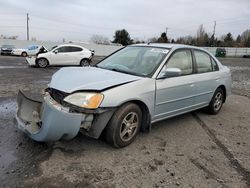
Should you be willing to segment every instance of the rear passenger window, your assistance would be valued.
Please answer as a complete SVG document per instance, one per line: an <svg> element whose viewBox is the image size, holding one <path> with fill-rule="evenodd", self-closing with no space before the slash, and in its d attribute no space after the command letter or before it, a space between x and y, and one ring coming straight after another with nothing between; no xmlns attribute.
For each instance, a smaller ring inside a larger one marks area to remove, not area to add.
<svg viewBox="0 0 250 188"><path fill-rule="evenodd" d="M213 70L212 67L210 56L204 52L200 51L194 51L194 55L196 60L197 70L198 74L199 73L211 72Z"/></svg>
<svg viewBox="0 0 250 188"><path fill-rule="evenodd" d="M167 63L166 68L179 68L181 71L181 75L185 75L192 74L193 71L192 66L192 58L191 51L189 50L182 50L174 53Z"/></svg>
<svg viewBox="0 0 250 188"><path fill-rule="evenodd" d="M78 52L82 51L82 49L78 47L71 46L71 52Z"/></svg>

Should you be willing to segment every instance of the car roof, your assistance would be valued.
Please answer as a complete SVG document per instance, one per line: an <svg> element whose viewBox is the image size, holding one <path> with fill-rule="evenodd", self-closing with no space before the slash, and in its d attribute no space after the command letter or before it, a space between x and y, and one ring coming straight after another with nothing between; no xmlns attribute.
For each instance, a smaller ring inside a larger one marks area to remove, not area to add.
<svg viewBox="0 0 250 188"><path fill-rule="evenodd" d="M67 46L71 46L76 47L85 48L83 46L71 44L63 44L61 45L56 46L58 47Z"/></svg>
<svg viewBox="0 0 250 188"><path fill-rule="evenodd" d="M136 46L151 47L158 47L172 49L172 48L176 49L181 48L186 48L197 49L204 50L204 49L199 47L188 45L173 43L146 43L142 44L135 44L130 46Z"/></svg>

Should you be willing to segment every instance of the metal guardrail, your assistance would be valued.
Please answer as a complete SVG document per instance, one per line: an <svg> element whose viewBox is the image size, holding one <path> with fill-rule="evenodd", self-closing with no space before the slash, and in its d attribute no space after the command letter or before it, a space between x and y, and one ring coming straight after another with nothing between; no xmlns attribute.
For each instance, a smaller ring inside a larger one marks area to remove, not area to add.
<svg viewBox="0 0 250 188"><path fill-rule="evenodd" d="M229 57L242 57L244 55L250 55L250 48L238 48L228 47L224 47L226 51L226 56ZM205 49L214 55L215 55L217 47L202 47Z"/></svg>
<svg viewBox="0 0 250 188"><path fill-rule="evenodd" d="M16 48L23 48L29 45L34 44L43 45L48 49L49 49L54 46L61 44L63 44L59 42L41 41L36 41L18 40L4 39L0 39L0 46L4 44L11 44L16 46ZM80 43L75 42L73 43L84 47L90 49L94 49L95 51L95 55L100 56L106 56L121 48L122 48L122 46L112 45L104 45L89 43ZM239 48L225 47L227 57L241 57L244 55L250 54L250 48ZM207 50L211 53L215 55L217 47L202 47Z"/></svg>

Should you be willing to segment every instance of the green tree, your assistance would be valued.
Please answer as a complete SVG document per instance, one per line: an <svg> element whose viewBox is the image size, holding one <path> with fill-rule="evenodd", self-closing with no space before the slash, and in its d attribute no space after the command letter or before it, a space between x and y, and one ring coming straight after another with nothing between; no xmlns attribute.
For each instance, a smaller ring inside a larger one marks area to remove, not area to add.
<svg viewBox="0 0 250 188"><path fill-rule="evenodd" d="M229 31L229 33L227 33L224 39L224 45L228 47L232 47L234 42L234 40L232 35Z"/></svg>
<svg viewBox="0 0 250 188"><path fill-rule="evenodd" d="M118 43L123 45L124 46L125 46L131 43L131 39L129 33L124 29L120 30L117 30L115 33L114 39L113 43Z"/></svg>
<svg viewBox="0 0 250 188"><path fill-rule="evenodd" d="M238 43L241 43L241 36L239 34L236 39L237 44Z"/></svg>
<svg viewBox="0 0 250 188"><path fill-rule="evenodd" d="M164 33L166 32L162 33L160 39L159 37L157 42L162 43L167 43L168 41L168 39L166 33Z"/></svg>

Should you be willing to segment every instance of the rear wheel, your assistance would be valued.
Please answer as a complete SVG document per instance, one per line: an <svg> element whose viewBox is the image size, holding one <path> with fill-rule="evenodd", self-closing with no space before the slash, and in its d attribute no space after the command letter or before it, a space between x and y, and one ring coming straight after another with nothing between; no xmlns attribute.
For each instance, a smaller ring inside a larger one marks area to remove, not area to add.
<svg viewBox="0 0 250 188"><path fill-rule="evenodd" d="M127 103L119 108L115 113L107 126L106 131L106 140L107 142L115 147L119 148L124 147L128 145L133 142L137 135L140 129L142 120L142 113L139 107L135 104L131 103Z"/></svg>
<svg viewBox="0 0 250 188"><path fill-rule="evenodd" d="M44 58L41 58L37 60L37 66L41 68L44 68L48 66L49 64L48 60Z"/></svg>
<svg viewBox="0 0 250 188"><path fill-rule="evenodd" d="M80 63L80 66L89 66L90 64L90 60L88 59L82 59Z"/></svg>
<svg viewBox="0 0 250 188"><path fill-rule="evenodd" d="M21 55L23 57L27 57L27 52L22 52Z"/></svg>
<svg viewBox="0 0 250 188"><path fill-rule="evenodd" d="M215 92L213 96L212 100L211 100L209 105L208 108L209 113L213 114L217 114L220 110L223 104L224 98L225 96L223 90L220 88L218 88Z"/></svg>

